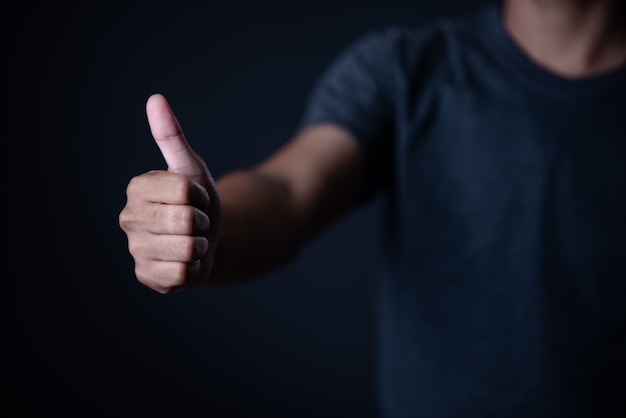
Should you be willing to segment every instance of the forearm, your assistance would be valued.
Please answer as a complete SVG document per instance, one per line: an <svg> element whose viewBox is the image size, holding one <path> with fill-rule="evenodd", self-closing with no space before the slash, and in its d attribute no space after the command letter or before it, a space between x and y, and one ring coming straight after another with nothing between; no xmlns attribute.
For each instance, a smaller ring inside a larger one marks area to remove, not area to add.
<svg viewBox="0 0 626 418"><path fill-rule="evenodd" d="M213 284L229 283L249 280L265 274L281 266L292 258L300 248L305 235L304 222L294 208L288 187L283 182L255 170L245 170L229 174L216 181L221 205L221 220L219 225L215 259L209 282Z"/></svg>
<svg viewBox="0 0 626 418"><path fill-rule="evenodd" d="M286 146L253 169L234 172L217 180L218 195L221 202L221 213L215 246L216 251L209 283L230 283L256 278L282 266L293 258L307 241L356 205L360 198L364 185L362 181L363 163L359 146L349 132L331 125L320 125L305 130Z"/></svg>

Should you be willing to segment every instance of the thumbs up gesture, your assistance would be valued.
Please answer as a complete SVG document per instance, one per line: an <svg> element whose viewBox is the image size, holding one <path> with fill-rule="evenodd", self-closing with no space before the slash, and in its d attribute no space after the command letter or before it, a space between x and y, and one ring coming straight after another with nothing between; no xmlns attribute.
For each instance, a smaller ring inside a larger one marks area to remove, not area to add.
<svg viewBox="0 0 626 418"><path fill-rule="evenodd" d="M119 225L127 235L129 251L134 259L136 277L142 283L160 293L167 293L191 287L208 281L212 268L215 251L215 241L220 212L220 204L214 181L204 162L190 147L174 114L165 98L159 94L150 96L146 104L146 111L151 132L167 164L167 170L148 172L132 178L127 187L127 201L119 216Z"/></svg>

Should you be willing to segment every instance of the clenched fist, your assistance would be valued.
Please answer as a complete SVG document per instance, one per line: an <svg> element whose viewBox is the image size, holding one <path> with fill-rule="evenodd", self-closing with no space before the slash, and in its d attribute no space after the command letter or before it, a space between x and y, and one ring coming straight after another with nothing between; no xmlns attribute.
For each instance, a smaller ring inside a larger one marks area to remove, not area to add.
<svg viewBox="0 0 626 418"><path fill-rule="evenodd" d="M136 277L143 284L161 293L167 293L207 282L212 269L215 250L215 239L220 216L220 204L214 181L204 162L189 146L179 124L166 99L161 94L154 94L148 100L146 106L148 120L152 134L167 164L167 171L151 171L135 177L129 182L127 189L127 201L119 216L119 225L127 235L129 251L134 260Z"/></svg>

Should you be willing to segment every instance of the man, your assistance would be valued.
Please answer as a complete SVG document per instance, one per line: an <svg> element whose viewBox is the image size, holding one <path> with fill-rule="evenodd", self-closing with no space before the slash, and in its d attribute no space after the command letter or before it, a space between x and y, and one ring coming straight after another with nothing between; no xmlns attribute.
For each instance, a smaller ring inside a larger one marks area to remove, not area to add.
<svg viewBox="0 0 626 418"><path fill-rule="evenodd" d="M367 34L345 50L321 77L311 97L299 134L276 153L255 167L226 175L215 182L201 158L191 149L163 95L150 96L146 109L151 130L169 169L141 174L128 183L127 204L120 214L120 225L127 234L139 281L162 294L208 284L240 282L258 277L290 260L313 235L377 193L385 193L387 209L384 257L380 282L380 409L385 417L587 417L616 416L626 409L626 29L624 3L617 0L504 0L470 15L437 21L420 28L389 28Z"/></svg>

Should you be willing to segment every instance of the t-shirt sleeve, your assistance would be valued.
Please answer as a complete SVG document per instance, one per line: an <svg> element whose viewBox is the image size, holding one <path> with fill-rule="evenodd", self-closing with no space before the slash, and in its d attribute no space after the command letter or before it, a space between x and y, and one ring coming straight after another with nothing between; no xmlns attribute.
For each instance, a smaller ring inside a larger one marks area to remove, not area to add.
<svg viewBox="0 0 626 418"><path fill-rule="evenodd" d="M392 70L392 58L389 38L383 30L369 32L347 46L318 78L309 97L301 123L301 128L320 123L329 123L338 125L351 132L363 150L366 163L366 172L373 186L379 186L388 163L384 157L389 154L390 144L394 135L393 129Z"/></svg>

